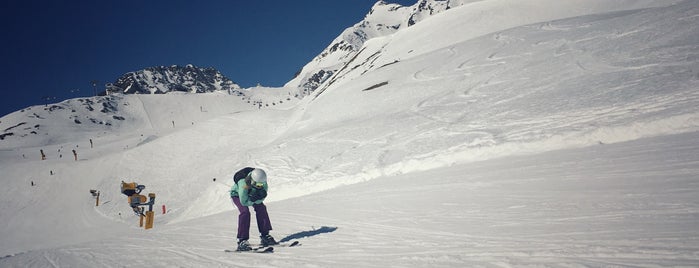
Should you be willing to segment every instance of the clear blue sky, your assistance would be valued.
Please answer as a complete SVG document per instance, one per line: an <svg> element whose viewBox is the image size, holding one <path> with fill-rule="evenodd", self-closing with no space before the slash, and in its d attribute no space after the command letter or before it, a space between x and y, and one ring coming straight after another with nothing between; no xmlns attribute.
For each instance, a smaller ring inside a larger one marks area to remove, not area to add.
<svg viewBox="0 0 699 268"><path fill-rule="evenodd" d="M50 102L58 102L66 99L93 95L92 80L100 80L100 85L114 81L123 74L153 66L185 65L190 63L200 67L214 67L244 88L260 84L267 86L281 86L292 78L295 73L320 52L345 29L362 20L376 1L372 0L236 0L205 1L183 0L131 0L111 1L77 0L63 1L7 0L0 2L0 25L3 34L1 91L0 104L0 116L34 105L44 104L44 97L54 98ZM413 5L418 0L385 0L406 6Z"/></svg>

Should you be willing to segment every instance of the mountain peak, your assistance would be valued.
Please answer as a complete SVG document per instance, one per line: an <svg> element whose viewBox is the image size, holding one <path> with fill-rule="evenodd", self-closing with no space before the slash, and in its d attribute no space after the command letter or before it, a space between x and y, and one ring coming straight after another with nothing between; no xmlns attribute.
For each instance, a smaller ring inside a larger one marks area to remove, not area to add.
<svg viewBox="0 0 699 268"><path fill-rule="evenodd" d="M309 63L300 70L294 78L284 86L289 87L296 87L301 92L307 95L314 91L328 80L344 66L358 53L365 42L373 38L391 35L400 30L411 26L431 16L454 7L463 5L468 0L420 0L411 6L405 6L380 0L375 3L363 20L353 26L346 29L324 50Z"/></svg>
<svg viewBox="0 0 699 268"><path fill-rule="evenodd" d="M241 87L215 69L210 67L206 68L197 67L191 64L184 66L172 65L168 67L163 66L149 67L142 70L127 73L123 75L115 82L107 86L108 92L118 92L126 94L161 94L175 91L180 92L200 93L218 91L236 91Z"/></svg>

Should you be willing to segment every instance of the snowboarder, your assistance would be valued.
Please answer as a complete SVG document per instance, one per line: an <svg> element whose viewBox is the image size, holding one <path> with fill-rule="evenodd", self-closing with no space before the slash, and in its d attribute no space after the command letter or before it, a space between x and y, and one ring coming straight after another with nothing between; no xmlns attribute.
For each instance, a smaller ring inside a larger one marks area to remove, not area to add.
<svg viewBox="0 0 699 268"><path fill-rule="evenodd" d="M258 229L260 233L261 242L261 246L266 246L278 244L275 240L269 233L272 228L266 206L263 202L267 195L268 186L266 172L259 168L246 167L238 171L234 176L234 183L231 188L230 195L233 203L239 210L237 238L238 238L238 251L248 251L253 249L248 242L251 216L249 206L253 206L255 210Z"/></svg>

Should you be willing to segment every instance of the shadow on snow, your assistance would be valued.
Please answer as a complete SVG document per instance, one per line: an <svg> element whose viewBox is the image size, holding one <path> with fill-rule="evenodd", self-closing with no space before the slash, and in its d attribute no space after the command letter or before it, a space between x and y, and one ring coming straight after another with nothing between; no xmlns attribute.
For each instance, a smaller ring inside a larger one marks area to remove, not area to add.
<svg viewBox="0 0 699 268"><path fill-rule="evenodd" d="M322 226L322 227L318 229L314 229L310 231L304 231L289 235L289 236L283 238L278 242L286 242L294 239L298 239L318 235L320 234L333 232L339 228L337 227L332 227Z"/></svg>

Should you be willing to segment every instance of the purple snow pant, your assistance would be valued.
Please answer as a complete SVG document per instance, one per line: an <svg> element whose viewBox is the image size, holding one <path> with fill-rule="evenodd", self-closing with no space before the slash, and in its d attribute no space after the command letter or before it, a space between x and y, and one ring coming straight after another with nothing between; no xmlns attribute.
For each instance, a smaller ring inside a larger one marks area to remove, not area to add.
<svg viewBox="0 0 699 268"><path fill-rule="evenodd" d="M241 204L239 197L232 197L232 201L238 209L240 213L238 219L238 225L237 238L240 240L249 240L250 219L250 211L248 207ZM265 204L256 204L252 206L255 210L257 222L258 229L261 235L267 235L272 228L271 224Z"/></svg>

